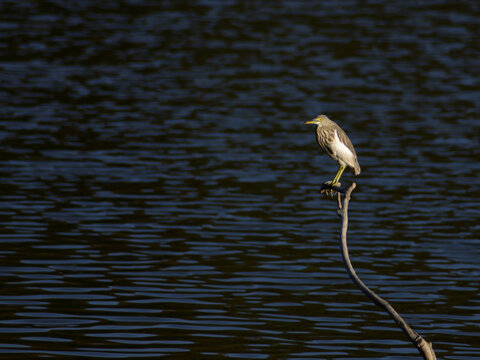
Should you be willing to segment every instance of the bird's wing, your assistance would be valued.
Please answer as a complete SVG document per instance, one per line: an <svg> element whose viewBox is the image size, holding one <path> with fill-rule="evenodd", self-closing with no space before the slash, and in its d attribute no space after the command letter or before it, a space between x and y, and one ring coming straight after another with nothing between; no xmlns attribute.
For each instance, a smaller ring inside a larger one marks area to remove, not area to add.
<svg viewBox="0 0 480 360"><path fill-rule="evenodd" d="M341 129L335 122L335 124L334 126L337 133L338 137L342 143L346 145L350 151L354 154L355 158L357 157L355 150L352 143L347 135L343 129Z"/></svg>
<svg viewBox="0 0 480 360"><path fill-rule="evenodd" d="M353 157L349 162L347 161L348 167L349 165L351 172L358 176L361 172L361 170L354 147L347 135L338 125L335 128L338 138L344 145L353 155Z"/></svg>

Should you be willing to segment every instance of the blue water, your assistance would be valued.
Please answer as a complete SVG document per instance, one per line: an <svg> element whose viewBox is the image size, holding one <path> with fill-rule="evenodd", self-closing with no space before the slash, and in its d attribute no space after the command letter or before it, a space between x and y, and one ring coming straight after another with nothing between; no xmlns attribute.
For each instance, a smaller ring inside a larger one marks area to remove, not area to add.
<svg viewBox="0 0 480 360"><path fill-rule="evenodd" d="M355 145L362 171L359 177L344 173L342 184L357 183L350 205L349 243L351 260L363 281L391 303L415 330L432 343L439 359L466 360L480 357L480 222L479 149L480 5L474 2L395 2L383 3L284 1L275 2L215 1L128 1L121 2L7 1L0 2L0 157L0 279L1 283L0 358L18 358L319 359L419 359L419 355L389 317L376 307L350 282L341 259L339 247L340 221L336 213L336 202L319 194L320 184L334 177L338 166L318 149L313 128L302 123L323 112L340 124Z"/></svg>

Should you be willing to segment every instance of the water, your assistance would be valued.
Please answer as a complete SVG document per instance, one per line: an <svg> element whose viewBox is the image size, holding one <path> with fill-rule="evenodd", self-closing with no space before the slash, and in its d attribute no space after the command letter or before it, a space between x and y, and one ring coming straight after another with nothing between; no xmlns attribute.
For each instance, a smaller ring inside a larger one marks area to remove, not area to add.
<svg viewBox="0 0 480 360"><path fill-rule="evenodd" d="M334 177L337 165L315 145L314 128L302 124L319 113L326 113L346 130L356 147L362 169L350 206L349 254L362 280L393 304L413 328L433 344L439 359L474 359L480 354L479 146L480 47L478 43L480 6L473 2L397 2L381 3L285 1L274 2L226 1L131 1L120 2L6 1L0 2L1 138L0 272L2 289L0 329L2 358L96 358L411 359L420 357L385 313L373 305L349 280L341 260L338 243L340 226L335 203L319 195L319 184ZM345 185L354 180L350 173L341 178Z"/></svg>

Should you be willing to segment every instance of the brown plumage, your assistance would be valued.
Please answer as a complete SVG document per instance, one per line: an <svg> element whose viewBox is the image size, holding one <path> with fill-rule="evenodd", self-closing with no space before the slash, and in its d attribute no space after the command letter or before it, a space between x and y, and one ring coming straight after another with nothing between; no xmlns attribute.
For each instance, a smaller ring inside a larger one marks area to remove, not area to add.
<svg viewBox="0 0 480 360"><path fill-rule="evenodd" d="M345 132L334 122L325 115L320 115L310 121L305 122L305 124L316 124L317 126L316 131L317 141L322 150L333 159L339 163L339 169L331 185L337 184L344 170L348 169L355 175L359 175L361 172L356 153L352 143Z"/></svg>

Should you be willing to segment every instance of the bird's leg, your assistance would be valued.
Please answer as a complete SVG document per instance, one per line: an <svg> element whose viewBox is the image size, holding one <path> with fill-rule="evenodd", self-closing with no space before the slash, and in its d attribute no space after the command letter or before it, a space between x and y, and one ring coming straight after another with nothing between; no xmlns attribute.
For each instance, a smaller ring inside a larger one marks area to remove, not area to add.
<svg viewBox="0 0 480 360"><path fill-rule="evenodd" d="M331 184L333 186L335 186L338 182L344 171L346 167L345 165L339 165L339 168L335 177Z"/></svg>
<svg viewBox="0 0 480 360"><path fill-rule="evenodd" d="M327 185L331 187L336 186L339 182L339 180L341 176L346 168L346 166L340 164L337 173L334 178L333 181L329 181L325 183ZM331 196L333 199L334 190L330 188L331 189L325 189L320 192L326 192L326 194Z"/></svg>

